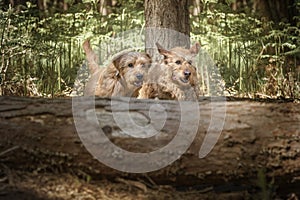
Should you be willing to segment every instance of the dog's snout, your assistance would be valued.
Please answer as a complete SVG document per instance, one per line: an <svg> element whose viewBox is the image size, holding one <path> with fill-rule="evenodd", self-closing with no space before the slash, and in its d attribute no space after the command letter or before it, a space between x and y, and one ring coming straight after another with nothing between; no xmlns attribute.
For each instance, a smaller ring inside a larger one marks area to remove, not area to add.
<svg viewBox="0 0 300 200"><path fill-rule="evenodd" d="M191 74L192 73L188 70L185 70L184 72L184 76L189 77Z"/></svg>
<svg viewBox="0 0 300 200"><path fill-rule="evenodd" d="M137 74L136 75L137 79L141 80L142 78L143 80L143 74L139 73Z"/></svg>

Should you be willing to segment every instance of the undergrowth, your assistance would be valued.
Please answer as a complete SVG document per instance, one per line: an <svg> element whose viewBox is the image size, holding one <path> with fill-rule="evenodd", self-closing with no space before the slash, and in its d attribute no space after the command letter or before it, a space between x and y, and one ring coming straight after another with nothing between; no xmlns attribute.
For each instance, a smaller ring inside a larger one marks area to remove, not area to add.
<svg viewBox="0 0 300 200"><path fill-rule="evenodd" d="M79 69L84 63L85 58L81 45L86 38L92 38L94 43L98 46L111 46L110 41L119 34L134 29L143 30L145 26L143 1L130 1L118 0L112 7L106 6L107 12L100 12L103 8L99 8L97 1L86 0L81 4L73 4L65 12L41 12L33 3L27 3L25 7L18 11L14 8L0 9L0 58L1 95L42 96L52 97L70 95ZM200 14L191 15L192 39L200 42L203 48L212 58L226 88L226 95L256 98L300 98L300 65L299 61L300 53L300 16L295 16L296 25L282 23L278 24L258 18L254 15L233 12L225 5L219 6L213 1L203 1Z"/></svg>

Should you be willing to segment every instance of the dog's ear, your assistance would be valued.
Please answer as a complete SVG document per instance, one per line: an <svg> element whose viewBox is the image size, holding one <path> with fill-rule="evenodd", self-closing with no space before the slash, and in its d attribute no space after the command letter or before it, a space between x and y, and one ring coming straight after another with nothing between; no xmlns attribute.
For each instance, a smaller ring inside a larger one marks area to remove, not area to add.
<svg viewBox="0 0 300 200"><path fill-rule="evenodd" d="M157 42L156 45L158 49L158 51L162 56L163 54L164 58L166 58L172 55L173 54L169 51L165 49Z"/></svg>
<svg viewBox="0 0 300 200"><path fill-rule="evenodd" d="M121 61L123 57L125 54L120 54L122 55L119 55L112 60L112 62L115 68L119 71L121 70Z"/></svg>
<svg viewBox="0 0 300 200"><path fill-rule="evenodd" d="M200 48L200 44L197 42L189 49L191 50L189 50L191 54L196 55L199 53Z"/></svg>

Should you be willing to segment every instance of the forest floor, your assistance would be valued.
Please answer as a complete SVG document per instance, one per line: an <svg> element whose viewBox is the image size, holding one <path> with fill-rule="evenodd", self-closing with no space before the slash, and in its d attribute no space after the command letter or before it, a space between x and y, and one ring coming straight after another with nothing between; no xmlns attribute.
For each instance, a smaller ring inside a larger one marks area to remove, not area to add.
<svg viewBox="0 0 300 200"><path fill-rule="evenodd" d="M291 193L283 197L274 191L271 193L260 191L256 193L252 193L246 190L228 191L216 191L211 187L203 188L200 190L194 189L182 191L171 186L167 185L147 185L142 182L135 181L118 178L112 181L106 179L100 180L92 180L88 181L78 177L78 176L67 173L60 174L43 172L43 173L32 173L7 169L6 165L1 165L0 192L0 200L103 200L135 200L139 199L156 200L163 200L167 199L178 200L213 200L218 199L222 200L257 199L277 199L298 200L297 194Z"/></svg>

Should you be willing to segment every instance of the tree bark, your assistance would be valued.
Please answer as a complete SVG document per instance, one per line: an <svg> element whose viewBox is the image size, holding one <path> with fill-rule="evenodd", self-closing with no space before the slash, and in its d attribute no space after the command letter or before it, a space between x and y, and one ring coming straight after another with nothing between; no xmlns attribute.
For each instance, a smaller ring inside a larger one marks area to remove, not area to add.
<svg viewBox="0 0 300 200"><path fill-rule="evenodd" d="M241 10L243 11L248 9L249 8L251 9L258 14L258 16L266 18L266 19L274 22L277 24L282 21L282 22L286 22L290 23L294 25L296 24L296 20L293 17L299 15L299 11L298 13L296 6L296 2L293 0L288 1L284 0L279 0L275 1L269 0L256 0L252 1L246 0L236 0L232 5L232 9L235 10Z"/></svg>
<svg viewBox="0 0 300 200"><path fill-rule="evenodd" d="M300 105L295 103L262 103L250 101L234 101L226 103L226 114L225 123L220 138L210 153L203 158L199 158L199 151L209 127L217 126L209 121L214 117L222 119L220 108L225 102L216 100L204 99L199 102L200 118L197 134L192 145L180 158L170 165L159 170L141 174L134 174L118 171L104 165L88 152L79 137L74 122L72 111L72 99L45 99L10 97L0 97L0 157L1 163L12 169L28 171L40 171L69 172L81 174L89 174L93 178L106 177L110 178L123 177L134 179L149 177L157 184L171 184L183 186L209 184L213 185L220 184L225 184L231 181L246 184L256 184L258 174L264 170L266 178L274 178L275 184L286 188L289 184L299 184L300 167ZM179 129L179 120L186 116L181 116L182 111L179 102L171 101L160 101L131 99L129 103L130 116L138 124L142 124L149 117L157 124L160 134L146 139L130 137L124 134L112 116L113 111L118 113L122 120L125 120L128 103L128 98L118 98L113 100L113 105L110 99L96 98L95 106L101 129L114 144L126 150L133 152L150 152L162 148L173 140ZM76 121L88 130L91 126L83 118ZM105 151L106 140L101 145L97 143L96 148ZM106 155L112 159L121 155L117 152ZM161 126L161 116L167 116L166 122ZM186 117L192 121L196 116L192 113ZM176 149L169 152L167 156L176 155ZM82 103L82 109L89 113L89 109ZM188 133L191 127L187 126L183 129ZM160 113L164 106L167 115ZM211 136L218 137L217 133L213 132ZM212 108L216 111L213 117ZM164 160L158 160L155 162L164 162ZM89 114L84 117L89 119ZM156 107L159 103L162 107Z"/></svg>
<svg viewBox="0 0 300 200"><path fill-rule="evenodd" d="M189 48L190 44L189 36L190 36L189 10L189 0L145 0L145 12L146 34L146 51L153 57L157 57L157 52L156 48L155 43L158 42L164 47L168 49L178 46Z"/></svg>
<svg viewBox="0 0 300 200"><path fill-rule="evenodd" d="M112 4L112 0L100 0L97 2L98 6L98 10L101 15L106 16L111 13Z"/></svg>

